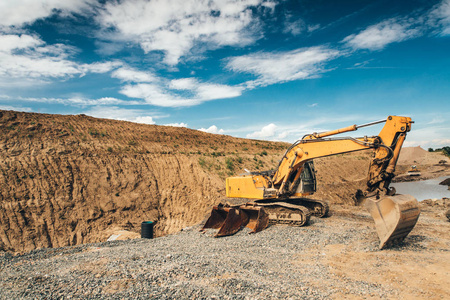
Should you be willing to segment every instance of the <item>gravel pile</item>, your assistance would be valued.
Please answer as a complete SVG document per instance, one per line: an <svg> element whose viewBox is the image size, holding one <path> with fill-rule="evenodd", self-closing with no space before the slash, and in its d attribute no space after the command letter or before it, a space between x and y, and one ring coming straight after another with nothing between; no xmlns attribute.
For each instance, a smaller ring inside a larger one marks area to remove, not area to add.
<svg viewBox="0 0 450 300"><path fill-rule="evenodd" d="M389 286L370 283L362 278L355 280L335 272L329 264L329 256L322 250L331 245L344 245L340 251L378 252L378 239L367 213L350 217L342 216L323 219L312 218L312 225L306 227L272 226L259 233L249 235L247 227L232 237L213 238L214 230L208 230L204 233L198 232L199 226L188 228L176 234L154 239L138 239L126 241L117 241L61 248L36 250L23 255L0 254L0 299L98 299L102 298L119 299L296 299L304 298L325 299L343 292L362 298L374 296L383 298L397 294ZM414 244L405 243L402 249L414 250Z"/></svg>

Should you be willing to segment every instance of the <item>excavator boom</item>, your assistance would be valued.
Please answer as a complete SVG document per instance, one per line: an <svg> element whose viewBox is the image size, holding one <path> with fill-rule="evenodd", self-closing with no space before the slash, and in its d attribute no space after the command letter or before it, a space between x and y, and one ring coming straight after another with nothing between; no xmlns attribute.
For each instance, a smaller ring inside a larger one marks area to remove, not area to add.
<svg viewBox="0 0 450 300"><path fill-rule="evenodd" d="M366 206L373 217L380 240L380 248L404 239L415 225L420 213L417 200L413 197L408 195L395 195L395 190L389 186L394 175L396 165L406 134L410 131L412 122L409 117L389 116L388 119L360 125L354 125L331 131L306 135L287 149L275 170L234 177L226 178L226 193L228 198L239 198L244 201L253 203L253 210L259 206L264 208L269 215L269 223L289 223L301 226L307 224L311 214L323 217L328 213L328 205L322 201L309 199L304 197L314 194L316 188L315 173L312 161L317 158L370 149L374 150L374 156L369 167L366 190L357 193L366 199ZM378 136L355 138L327 138L340 133L354 131L360 128L380 123L386 123ZM224 221L222 226L235 228L240 226L231 226ZM259 214L252 214L256 219ZM239 210L239 205L233 207ZM204 228L210 228L207 223Z"/></svg>

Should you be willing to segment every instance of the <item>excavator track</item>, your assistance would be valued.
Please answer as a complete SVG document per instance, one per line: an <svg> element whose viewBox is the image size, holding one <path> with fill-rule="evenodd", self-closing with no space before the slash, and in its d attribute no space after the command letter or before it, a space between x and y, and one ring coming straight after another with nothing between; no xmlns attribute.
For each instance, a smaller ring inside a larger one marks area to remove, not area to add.
<svg viewBox="0 0 450 300"><path fill-rule="evenodd" d="M264 207L265 212L269 215L269 225L283 224L300 227L308 224L311 216L311 211L307 208L303 206L295 204L283 202L273 202L269 203L256 203L256 205Z"/></svg>
<svg viewBox="0 0 450 300"><path fill-rule="evenodd" d="M309 209L311 214L316 217L322 218L328 216L329 210L329 206L326 201L306 198L288 198L282 200L280 202L269 199L260 200L256 200L255 203L259 205L266 203L282 203L291 204L297 206L301 206Z"/></svg>
<svg viewBox="0 0 450 300"><path fill-rule="evenodd" d="M266 200L260 201L252 199L240 198L227 198L226 201L230 206L237 207L237 206L250 203L257 206L263 207L265 212L269 215L269 225L280 224L285 224L298 227L308 225L313 211L309 209L305 206L299 203L296 198L296 203L290 203L292 199L286 199L282 201ZM316 201L324 204L324 209L328 214L328 204L323 201L308 199L309 200Z"/></svg>
<svg viewBox="0 0 450 300"><path fill-rule="evenodd" d="M304 206L308 208L311 211L312 215L320 218L327 217L329 212L329 206L327 202L322 200L311 199L307 198L291 198L285 201L287 202Z"/></svg>

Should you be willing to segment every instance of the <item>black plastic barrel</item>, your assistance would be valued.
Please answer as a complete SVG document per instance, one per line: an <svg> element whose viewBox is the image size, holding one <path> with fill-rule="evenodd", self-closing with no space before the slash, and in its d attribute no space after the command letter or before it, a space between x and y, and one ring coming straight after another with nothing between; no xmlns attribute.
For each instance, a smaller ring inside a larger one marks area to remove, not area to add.
<svg viewBox="0 0 450 300"><path fill-rule="evenodd" d="M145 221L141 223L141 238L144 238L153 239L153 230L154 222L150 221Z"/></svg>

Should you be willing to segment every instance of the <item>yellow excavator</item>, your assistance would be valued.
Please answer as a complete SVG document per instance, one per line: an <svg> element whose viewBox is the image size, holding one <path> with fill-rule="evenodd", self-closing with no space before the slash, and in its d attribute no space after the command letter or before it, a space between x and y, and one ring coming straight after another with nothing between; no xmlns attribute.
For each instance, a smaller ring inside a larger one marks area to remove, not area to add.
<svg viewBox="0 0 450 300"><path fill-rule="evenodd" d="M316 181L313 160L317 158L370 149L374 151L373 159L370 164L365 192L358 190L355 196L359 201L365 200L365 205L374 219L377 232L380 239L380 249L403 240L415 226L420 213L418 202L413 196L396 194L395 188L389 186L393 177L400 151L413 122L410 117L390 116L386 119L361 125L354 125L331 131L306 135L287 149L275 170L260 172L254 172L226 179L226 195L229 203L215 206L202 229L209 228L219 229L215 237L234 234L244 226L250 227L252 233L263 230L270 224L285 224L300 226L308 224L311 215L326 217L329 209L327 202L308 198L316 191ZM385 124L378 136L354 138L350 137L334 138L328 137L384 122Z"/></svg>

